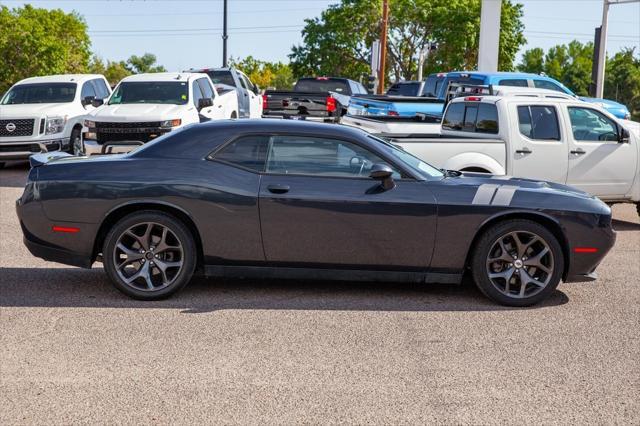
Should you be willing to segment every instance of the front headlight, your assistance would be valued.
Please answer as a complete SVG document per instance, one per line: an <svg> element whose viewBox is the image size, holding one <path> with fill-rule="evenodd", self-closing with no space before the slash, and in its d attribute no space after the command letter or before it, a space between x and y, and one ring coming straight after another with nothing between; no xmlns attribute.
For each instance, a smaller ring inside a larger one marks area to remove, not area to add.
<svg viewBox="0 0 640 426"><path fill-rule="evenodd" d="M66 123L66 117L52 117L47 119L45 128L46 130L45 134L49 135L50 134L55 134L60 133L64 131L64 127Z"/></svg>
<svg viewBox="0 0 640 426"><path fill-rule="evenodd" d="M167 128L176 127L181 125L181 119L175 119L171 120L167 120L161 121L160 126L160 127L165 128Z"/></svg>
<svg viewBox="0 0 640 426"><path fill-rule="evenodd" d="M88 128L95 128L95 122L90 120L84 120L84 126Z"/></svg>

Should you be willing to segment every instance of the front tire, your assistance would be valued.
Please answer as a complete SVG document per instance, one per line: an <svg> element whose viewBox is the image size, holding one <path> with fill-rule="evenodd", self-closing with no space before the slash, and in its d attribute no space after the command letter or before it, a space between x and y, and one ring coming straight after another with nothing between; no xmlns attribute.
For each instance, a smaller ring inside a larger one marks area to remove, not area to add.
<svg viewBox="0 0 640 426"><path fill-rule="evenodd" d="M103 249L104 268L116 289L133 298L141 300L157 300L166 298L183 288L192 278L196 264L196 248L193 236L186 226L174 217L165 213L156 211L143 211L128 215L116 223L106 236Z"/></svg>
<svg viewBox="0 0 640 426"><path fill-rule="evenodd" d="M73 155L79 156L82 155L81 138L81 128L76 127L72 130L69 143L68 152Z"/></svg>
<svg viewBox="0 0 640 426"><path fill-rule="evenodd" d="M471 267L474 280L477 286L484 295L497 303L508 306L521 307L533 305L545 299L557 288L564 270L564 259L562 249L556 237L544 226L530 220L518 219L499 223L486 230L476 245L472 257Z"/></svg>

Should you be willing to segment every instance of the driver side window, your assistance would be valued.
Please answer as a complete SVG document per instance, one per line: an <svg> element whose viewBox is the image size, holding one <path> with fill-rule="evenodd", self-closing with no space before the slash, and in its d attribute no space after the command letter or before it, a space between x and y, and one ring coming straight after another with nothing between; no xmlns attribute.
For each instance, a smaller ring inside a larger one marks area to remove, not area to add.
<svg viewBox="0 0 640 426"><path fill-rule="evenodd" d="M362 147L353 143L341 140L304 136L272 136L268 149L266 173L308 175L330 177L368 177L373 165L377 163L386 163L383 159ZM393 177L399 179L402 175L392 167L394 171Z"/></svg>
<svg viewBox="0 0 640 426"><path fill-rule="evenodd" d="M599 112L590 108L576 107L569 107L568 109L572 130L573 136L576 141L595 141L597 142L608 141L618 142L618 129L616 124L610 119Z"/></svg>

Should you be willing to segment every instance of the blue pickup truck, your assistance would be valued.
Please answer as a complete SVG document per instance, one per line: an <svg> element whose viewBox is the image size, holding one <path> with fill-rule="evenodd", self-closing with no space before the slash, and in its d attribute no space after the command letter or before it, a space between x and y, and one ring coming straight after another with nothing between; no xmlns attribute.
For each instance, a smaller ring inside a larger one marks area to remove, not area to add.
<svg viewBox="0 0 640 426"><path fill-rule="evenodd" d="M348 109L348 114L354 116L387 116L410 117L421 115L434 116L438 117L442 115L450 83L455 83L484 86L513 86L537 88L559 91L576 97L586 102L598 104L616 117L623 119L630 119L630 113L627 107L617 102L611 100L576 96L573 92L557 81L547 76L527 73L504 72L488 73L471 71L459 72L439 73L429 75L424 84L422 94L418 96L380 96L368 95L352 97Z"/></svg>

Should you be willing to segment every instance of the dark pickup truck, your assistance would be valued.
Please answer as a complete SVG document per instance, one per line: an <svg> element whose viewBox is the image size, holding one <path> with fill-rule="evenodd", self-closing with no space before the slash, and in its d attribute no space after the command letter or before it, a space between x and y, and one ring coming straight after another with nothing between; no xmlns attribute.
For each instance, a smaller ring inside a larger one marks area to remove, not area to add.
<svg viewBox="0 0 640 426"><path fill-rule="evenodd" d="M313 78L302 78L297 81L292 91L283 91L267 90L263 95L263 117L269 117L316 120L322 121L337 122L346 112L352 95L366 94L367 92L363 85L358 82L344 78L328 77L317 77Z"/></svg>

